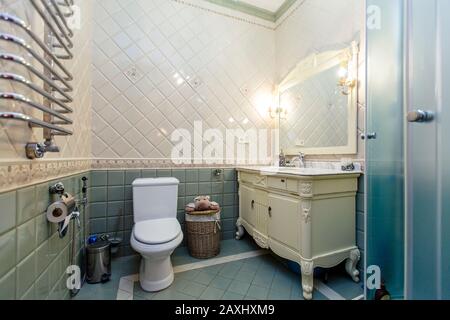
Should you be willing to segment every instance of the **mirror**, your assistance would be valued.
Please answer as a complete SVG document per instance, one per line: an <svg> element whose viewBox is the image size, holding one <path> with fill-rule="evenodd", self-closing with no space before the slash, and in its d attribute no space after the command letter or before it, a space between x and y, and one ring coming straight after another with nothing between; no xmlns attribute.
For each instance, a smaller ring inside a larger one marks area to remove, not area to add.
<svg viewBox="0 0 450 320"><path fill-rule="evenodd" d="M353 43L351 47L343 50L325 52L320 54L314 54L298 64L296 68L292 71L278 87L279 104L275 112L279 119L280 137L280 147L286 155L296 155L301 152L310 155L336 154L341 155L357 153L357 81L358 47L357 43Z"/></svg>

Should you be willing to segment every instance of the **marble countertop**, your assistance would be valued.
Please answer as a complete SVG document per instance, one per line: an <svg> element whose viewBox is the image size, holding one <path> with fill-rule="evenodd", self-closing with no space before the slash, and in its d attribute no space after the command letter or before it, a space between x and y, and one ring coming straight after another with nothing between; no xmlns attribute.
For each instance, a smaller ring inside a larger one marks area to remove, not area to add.
<svg viewBox="0 0 450 320"><path fill-rule="evenodd" d="M249 166L237 167L237 171L244 171L257 172L263 175L282 175L305 176L320 176L343 175L360 175L364 173L360 170L348 171L343 171L337 168L302 168L280 167L271 167L255 166L253 167Z"/></svg>

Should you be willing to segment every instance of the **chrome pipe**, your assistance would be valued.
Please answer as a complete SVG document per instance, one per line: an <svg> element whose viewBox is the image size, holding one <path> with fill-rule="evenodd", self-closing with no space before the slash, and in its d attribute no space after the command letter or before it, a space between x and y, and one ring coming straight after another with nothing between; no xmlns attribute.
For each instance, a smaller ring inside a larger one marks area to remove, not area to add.
<svg viewBox="0 0 450 320"><path fill-rule="evenodd" d="M73 135L73 132L58 126L51 124L45 122L21 113L9 112L0 112L0 120L11 120L20 121L28 123L30 128L41 128L53 130L53 135L65 135L63 136Z"/></svg>
<svg viewBox="0 0 450 320"><path fill-rule="evenodd" d="M58 60L59 56L52 53L45 43L37 37L35 33L31 30L31 26L27 24L19 18L14 16L7 13L0 13L0 20L7 21L5 22L10 22L23 29L39 46L47 55L51 57L52 61L56 63L66 74L70 75L71 81L73 78L69 71L64 67L62 63Z"/></svg>
<svg viewBox="0 0 450 320"><path fill-rule="evenodd" d="M62 91L69 92L73 91L73 87L67 82L73 80L71 75L67 70L66 79L62 76L56 71L53 68L49 63L38 54L36 52L33 48L22 39L12 35L3 33L0 33L0 40L10 42L19 46L23 48L48 70L52 73L52 76L56 78L55 80L61 81L67 88Z"/></svg>
<svg viewBox="0 0 450 320"><path fill-rule="evenodd" d="M35 68L23 58L12 54L6 53L1 53L0 51L0 59L22 65L23 66L42 80L65 98L65 100L60 100L63 102L68 103L73 102L73 99L66 93L55 84L54 81L43 74Z"/></svg>
<svg viewBox="0 0 450 320"><path fill-rule="evenodd" d="M68 13L63 16L68 17L72 17L75 13L72 8L72 7L74 4L72 0L70 4L69 1L65 0L62 1L64 2L57 2L58 5L61 6L67 7L69 9L69 13Z"/></svg>
<svg viewBox="0 0 450 320"><path fill-rule="evenodd" d="M40 104L36 103L33 101L20 94L14 93L10 93L0 92L0 100L10 100L25 104L29 106L33 107L43 112L53 116L63 121L58 123L58 124L65 125L69 125L73 124L73 121L56 111Z"/></svg>
<svg viewBox="0 0 450 320"><path fill-rule="evenodd" d="M20 83L26 86L32 90L38 93L50 101L56 104L67 111L72 112L73 112L73 109L68 106L67 105L51 95L51 94L45 91L34 84L22 76L16 74L8 73L2 73L4 72L0 73L0 79L12 81Z"/></svg>
<svg viewBox="0 0 450 320"><path fill-rule="evenodd" d="M71 30L68 28L67 24L65 24L66 20L63 16L63 18L57 18L61 16L59 16L58 12L55 14L49 4L49 3L45 2L48 0L41 0L41 2L44 7L58 28L63 37L65 38L68 44L69 48L73 48L73 43L71 39L70 39L73 35ZM65 21L62 24L61 21ZM68 29L71 32L67 32ZM55 7L58 8L59 10L59 7ZM66 29L67 26L67 31Z"/></svg>
<svg viewBox="0 0 450 320"><path fill-rule="evenodd" d="M67 21L59 6L56 1L57 0L50 0L52 4L55 9L57 14L60 18L70 37L73 37L73 32L70 28L67 23ZM41 0L43 1L45 0Z"/></svg>
<svg viewBox="0 0 450 320"><path fill-rule="evenodd" d="M65 60L74 58L73 57L73 55L68 47L72 48L73 46L71 40L67 37L66 41L67 40L69 41L69 45L67 46L53 25L50 21L45 13L36 2L36 0L30 0L32 5L44 21L47 26L49 27L52 32L52 35L56 37L59 43L65 51L66 51L67 55L58 55L57 53L56 57L60 58ZM54 16L51 14L50 12L50 16Z"/></svg>

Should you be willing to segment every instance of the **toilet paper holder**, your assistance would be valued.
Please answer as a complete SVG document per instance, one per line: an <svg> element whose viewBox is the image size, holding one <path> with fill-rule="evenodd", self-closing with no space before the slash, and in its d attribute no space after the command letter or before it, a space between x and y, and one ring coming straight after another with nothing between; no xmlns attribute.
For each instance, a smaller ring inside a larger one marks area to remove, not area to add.
<svg viewBox="0 0 450 320"><path fill-rule="evenodd" d="M50 186L49 191L51 195L58 195L60 199L49 206L47 210L47 221L58 224L58 232L60 238L64 238L67 233L69 225L72 220L76 220L79 229L81 229L80 213L77 205L77 201L69 194L65 192L65 188L63 183L59 182L54 185Z"/></svg>

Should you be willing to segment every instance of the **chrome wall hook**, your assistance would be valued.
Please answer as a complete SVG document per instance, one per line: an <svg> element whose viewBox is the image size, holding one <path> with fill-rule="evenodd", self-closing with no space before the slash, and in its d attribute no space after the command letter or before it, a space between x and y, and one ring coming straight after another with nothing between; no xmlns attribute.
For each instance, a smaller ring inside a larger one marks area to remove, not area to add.
<svg viewBox="0 0 450 320"><path fill-rule="evenodd" d="M60 196L64 195L65 191L65 188L63 183L59 182L52 186L50 186L49 190L50 194L55 195L60 195Z"/></svg>

